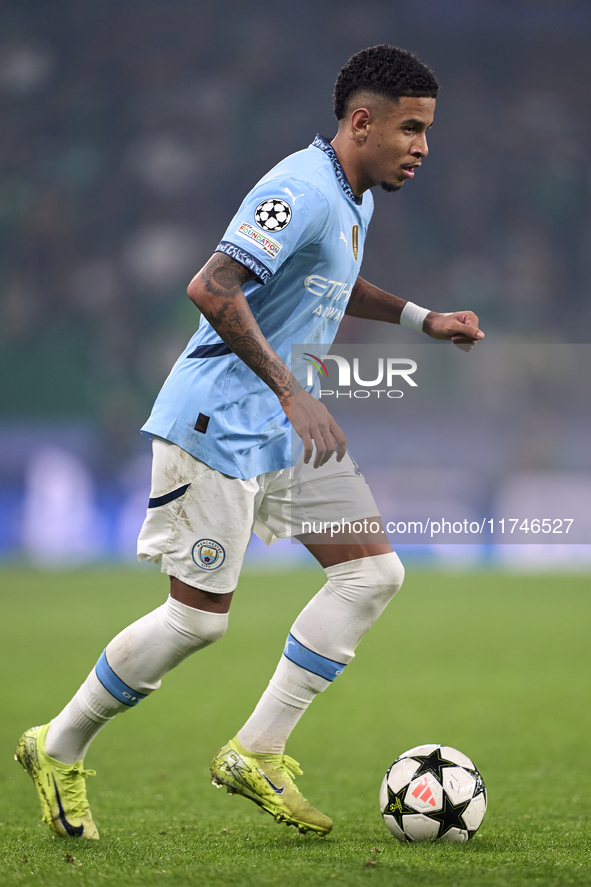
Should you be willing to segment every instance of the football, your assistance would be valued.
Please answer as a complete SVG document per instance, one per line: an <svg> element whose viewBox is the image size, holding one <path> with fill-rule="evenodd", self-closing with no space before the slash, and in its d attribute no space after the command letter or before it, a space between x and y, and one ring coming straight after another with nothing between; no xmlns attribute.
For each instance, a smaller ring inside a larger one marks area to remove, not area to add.
<svg viewBox="0 0 591 887"><path fill-rule="evenodd" d="M467 841L475 834L482 822L487 808L487 796L483 779L473 763L466 755L448 746L429 744L413 748L398 757L385 774L380 790L380 811L389 830L400 842L444 841L459 842Z"/></svg>

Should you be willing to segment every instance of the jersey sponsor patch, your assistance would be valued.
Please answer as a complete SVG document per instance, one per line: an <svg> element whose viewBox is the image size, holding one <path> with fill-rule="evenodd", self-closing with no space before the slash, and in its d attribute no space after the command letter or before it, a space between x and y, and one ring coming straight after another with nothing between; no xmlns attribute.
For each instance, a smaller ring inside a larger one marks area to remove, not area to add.
<svg viewBox="0 0 591 887"><path fill-rule="evenodd" d="M242 222L236 232L240 236L254 243L268 255L273 258L277 256L282 247L278 242L256 230L256 228L247 222Z"/></svg>
<svg viewBox="0 0 591 887"><path fill-rule="evenodd" d="M280 198L271 198L260 203L255 211L254 216L256 222L259 227L266 231L275 232L282 230L290 223L292 215L292 210L288 203L284 200Z"/></svg>
<svg viewBox="0 0 591 887"><path fill-rule="evenodd" d="M192 557L195 564L200 568L207 571L212 571L221 567L225 560L225 551L222 545L215 541L210 539L201 539L194 544L192 550Z"/></svg>

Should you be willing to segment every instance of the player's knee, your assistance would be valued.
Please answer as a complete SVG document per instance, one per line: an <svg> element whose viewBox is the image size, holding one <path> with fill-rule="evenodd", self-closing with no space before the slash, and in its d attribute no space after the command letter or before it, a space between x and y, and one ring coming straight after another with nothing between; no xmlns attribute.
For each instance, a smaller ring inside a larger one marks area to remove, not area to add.
<svg viewBox="0 0 591 887"><path fill-rule="evenodd" d="M404 566L395 552L390 552L386 554L363 558L329 567L326 571L332 585L341 598L348 601L361 600L366 604L373 602L378 609L383 609L394 596L402 585L405 573Z"/></svg>
<svg viewBox="0 0 591 887"><path fill-rule="evenodd" d="M384 562L387 581L387 585L390 590L391 598L399 591L403 583L405 575L405 568L395 551L383 556L386 560Z"/></svg>
<svg viewBox="0 0 591 887"><path fill-rule="evenodd" d="M369 562L365 568L369 592L372 601L378 613L384 609L401 587L404 579L404 568L398 556L394 551L383 555L362 559Z"/></svg>
<svg viewBox="0 0 591 887"><path fill-rule="evenodd" d="M219 641L224 635L227 629L229 617L228 612L222 613L202 610L188 606L169 597L163 609L163 619L167 626L180 640L181 636L187 645L199 649Z"/></svg>
<svg viewBox="0 0 591 887"><path fill-rule="evenodd" d="M200 632L199 636L205 646L210 645L220 640L226 633L228 626L228 614L211 614L207 621L207 626L202 626ZM210 618L213 615L214 619Z"/></svg>

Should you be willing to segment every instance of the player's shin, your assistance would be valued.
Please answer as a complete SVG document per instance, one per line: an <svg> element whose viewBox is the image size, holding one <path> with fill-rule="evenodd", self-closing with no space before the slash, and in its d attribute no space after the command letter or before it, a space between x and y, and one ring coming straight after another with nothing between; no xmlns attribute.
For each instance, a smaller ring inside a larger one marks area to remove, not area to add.
<svg viewBox="0 0 591 887"><path fill-rule="evenodd" d="M237 735L244 749L254 752L282 753L289 735L314 697L328 686L344 669L354 656L355 648L401 586L404 576L404 569L397 555L392 553L363 558L335 565L326 569L328 581L297 618L288 637L284 652L275 673L251 717Z"/></svg>
<svg viewBox="0 0 591 887"><path fill-rule="evenodd" d="M159 687L163 676L194 652L211 644L223 636L228 625L228 614L211 613L187 606L169 597L166 603L126 628L110 642L94 668L73 698L58 716L52 720L47 735L45 747L48 755L63 763L72 764L84 758L88 746L102 727L117 714L130 709Z"/></svg>

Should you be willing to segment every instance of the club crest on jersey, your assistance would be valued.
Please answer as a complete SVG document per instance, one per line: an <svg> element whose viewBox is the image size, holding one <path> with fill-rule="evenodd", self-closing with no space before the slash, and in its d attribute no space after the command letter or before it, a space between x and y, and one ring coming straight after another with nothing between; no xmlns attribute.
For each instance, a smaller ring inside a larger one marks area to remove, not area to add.
<svg viewBox="0 0 591 887"><path fill-rule="evenodd" d="M192 557L195 564L200 568L207 571L212 571L218 569L225 562L225 551L222 545L215 541L210 539L201 539L195 543L192 549Z"/></svg>
<svg viewBox="0 0 591 887"><path fill-rule="evenodd" d="M254 214L255 221L259 227L266 231L275 232L282 230L288 225L291 220L292 214L291 208L285 200L278 198L271 198L259 204Z"/></svg>
<svg viewBox="0 0 591 887"><path fill-rule="evenodd" d="M256 244L268 255L273 258L277 255L283 246L267 235L264 235L258 231L250 224L246 222L242 222L236 232L240 236Z"/></svg>

